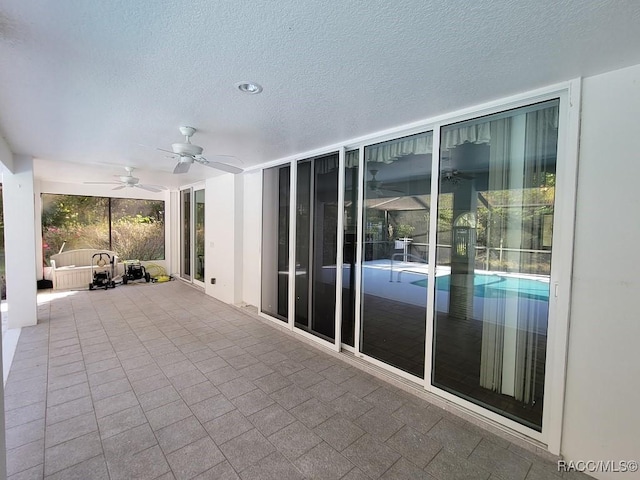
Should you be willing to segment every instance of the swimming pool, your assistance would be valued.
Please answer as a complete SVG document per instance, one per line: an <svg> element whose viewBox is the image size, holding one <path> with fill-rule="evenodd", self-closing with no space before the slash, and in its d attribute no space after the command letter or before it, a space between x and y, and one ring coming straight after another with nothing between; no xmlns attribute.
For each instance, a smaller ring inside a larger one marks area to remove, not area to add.
<svg viewBox="0 0 640 480"><path fill-rule="evenodd" d="M549 283L547 279L537 279L506 276L494 274L476 273L474 276L474 296L484 297L495 296L515 296L539 300L548 301L549 297ZM448 291L450 287L450 274L436 277L436 289L440 291ZM411 284L425 288L427 287L427 279L422 279L411 282Z"/></svg>

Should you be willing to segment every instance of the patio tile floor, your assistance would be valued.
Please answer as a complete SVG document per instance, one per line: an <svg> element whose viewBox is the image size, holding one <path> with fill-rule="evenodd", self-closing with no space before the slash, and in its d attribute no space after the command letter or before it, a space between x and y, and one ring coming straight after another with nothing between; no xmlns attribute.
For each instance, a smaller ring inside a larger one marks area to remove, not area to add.
<svg viewBox="0 0 640 480"><path fill-rule="evenodd" d="M39 324L22 330L5 390L8 479L21 479L257 479L466 479L563 479L553 463L441 410L437 407L285 333L239 309L225 305L178 281L165 284L133 284L106 291L71 292L38 304Z"/></svg>

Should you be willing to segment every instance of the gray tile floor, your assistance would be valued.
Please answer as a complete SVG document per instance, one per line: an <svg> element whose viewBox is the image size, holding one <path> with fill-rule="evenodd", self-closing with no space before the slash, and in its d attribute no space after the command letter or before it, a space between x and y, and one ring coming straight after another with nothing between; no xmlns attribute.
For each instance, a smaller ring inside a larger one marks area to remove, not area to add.
<svg viewBox="0 0 640 480"><path fill-rule="evenodd" d="M324 479L559 479L556 465L435 407L279 330L176 281L165 284L133 284L106 291L79 292L39 305L39 325L23 329L5 391L8 479L208 479L279 480L313 478Z"/></svg>

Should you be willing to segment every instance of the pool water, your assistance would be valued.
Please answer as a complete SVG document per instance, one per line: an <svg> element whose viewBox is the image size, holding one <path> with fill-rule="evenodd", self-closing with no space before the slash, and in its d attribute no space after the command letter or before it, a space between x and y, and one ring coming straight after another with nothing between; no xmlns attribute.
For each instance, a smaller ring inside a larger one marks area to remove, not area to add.
<svg viewBox="0 0 640 480"><path fill-rule="evenodd" d="M533 279L525 278L508 277L490 274L474 274L474 295L483 297L500 296L516 296L540 300L548 301L549 297L549 283ZM436 278L436 289L442 291L449 291L450 285L450 275L444 275ZM413 282L411 284L427 288L427 278Z"/></svg>

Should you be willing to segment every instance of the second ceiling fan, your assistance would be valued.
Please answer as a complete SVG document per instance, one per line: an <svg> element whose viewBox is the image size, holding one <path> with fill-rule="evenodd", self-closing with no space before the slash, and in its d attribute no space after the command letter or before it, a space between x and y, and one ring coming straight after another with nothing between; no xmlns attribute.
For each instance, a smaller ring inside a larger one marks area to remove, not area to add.
<svg viewBox="0 0 640 480"><path fill-rule="evenodd" d="M159 185L141 184L138 178L133 176L134 167L127 166L123 168L127 171L127 175L113 175L118 179L114 181L102 182L88 181L83 184L106 185L116 185L112 190L118 190L126 188L137 188L156 193L168 189L164 186Z"/></svg>
<svg viewBox="0 0 640 480"><path fill-rule="evenodd" d="M203 151L203 147L191 143L191 137L197 130L192 127L184 126L179 128L181 134L185 136L185 141L171 144L171 150L167 150L159 148L158 150L169 153L179 160L173 171L174 175L188 172L192 164L196 163L234 174L240 173L244 170L235 166L225 163L209 160L202 156ZM235 158L235 157L227 155L215 155L215 157Z"/></svg>

